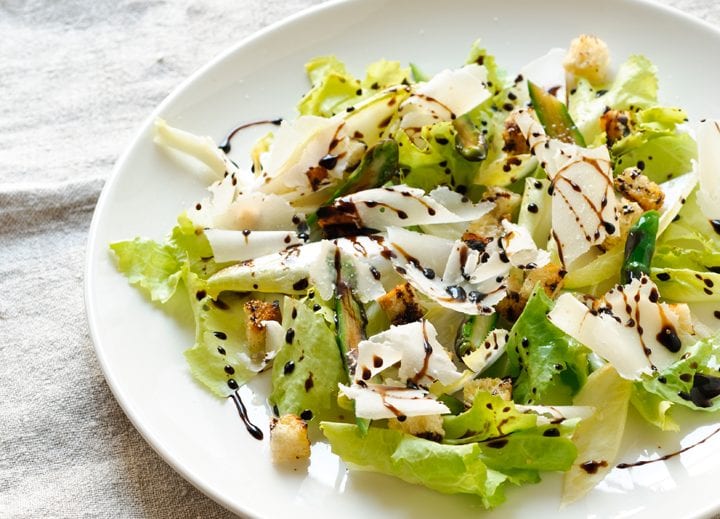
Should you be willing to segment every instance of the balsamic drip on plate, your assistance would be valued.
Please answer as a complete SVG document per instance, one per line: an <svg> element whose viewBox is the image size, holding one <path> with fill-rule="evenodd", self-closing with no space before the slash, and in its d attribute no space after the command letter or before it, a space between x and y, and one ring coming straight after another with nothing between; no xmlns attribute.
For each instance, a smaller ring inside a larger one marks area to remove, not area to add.
<svg viewBox="0 0 720 519"><path fill-rule="evenodd" d="M247 430L254 439L261 440L264 438L263 432L254 424L250 420L247 413L247 409L237 391L235 391L229 396L233 401L240 417L244 424Z"/></svg>
<svg viewBox="0 0 720 519"><path fill-rule="evenodd" d="M259 125L268 124L272 124L278 126L280 125L283 119L281 118L274 119L270 119L251 122L242 124L236 127L229 132L223 140L218 146L220 150L227 154L231 151L231 141L234 136L240 131L247 128Z"/></svg>
<svg viewBox="0 0 720 519"><path fill-rule="evenodd" d="M619 463L616 467L620 469L624 469L641 466L661 461L665 461L671 458L681 454L705 442L720 431L720 427L709 434L709 435L693 444L676 451L654 459L637 461L632 463Z"/></svg>

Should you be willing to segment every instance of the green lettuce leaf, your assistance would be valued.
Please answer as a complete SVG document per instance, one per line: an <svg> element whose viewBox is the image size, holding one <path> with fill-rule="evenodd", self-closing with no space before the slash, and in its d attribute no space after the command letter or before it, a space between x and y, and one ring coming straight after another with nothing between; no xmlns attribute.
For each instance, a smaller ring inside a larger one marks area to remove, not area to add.
<svg viewBox="0 0 720 519"><path fill-rule="evenodd" d="M472 443L460 445L443 444L412 436L396 430L370 427L365 436L361 435L356 425L323 422L320 427L330 442L333 452L349 463L362 470L369 470L391 475L414 484L420 484L437 491L450 494L459 493L478 495L487 509L504 502L504 487L508 484L536 483L540 480L539 471L563 471L570 467L576 455L576 450L569 437L575 427L562 425L548 425L514 433L506 437L483 443Z"/></svg>
<svg viewBox="0 0 720 519"><path fill-rule="evenodd" d="M697 191L693 191L676 218L659 238L653 260L651 274L664 298L683 302L720 301L720 236L713 228L710 222L703 214L697 202Z"/></svg>
<svg viewBox="0 0 720 519"><path fill-rule="evenodd" d="M404 131L398 131L395 137L399 146L399 161L401 172L402 182L410 186L429 191L441 185L447 185L461 191L466 190L472 184L480 163L466 160L455 150L455 132L450 121L445 121L422 127L420 134L423 144L416 145Z"/></svg>
<svg viewBox="0 0 720 519"><path fill-rule="evenodd" d="M643 164L643 173L657 184L692 171L692 160L697 159L697 148L695 140L688 134L680 132L672 134L648 133L643 134L644 140L638 140L637 146L631 148L627 145L628 149L621 154L615 153L615 145L611 150L616 161L614 170L614 174L618 174L628 167L633 167L639 164ZM622 144L621 140L618 144Z"/></svg>
<svg viewBox="0 0 720 519"><path fill-rule="evenodd" d="M256 375L257 370L251 369L251 358L248 350L245 323L247 317L244 306L251 296L228 292L213 301L208 295L199 300L192 294L203 293L201 281L196 279L189 287L191 302L195 308L196 330L195 344L184 353L192 374L195 379L219 397L228 397L234 390L232 379L240 387Z"/></svg>
<svg viewBox="0 0 720 519"><path fill-rule="evenodd" d="M142 238L112 243L110 247L116 257L118 270L126 276L131 284L136 285L148 294L153 301L166 302L175 294L179 282L186 276L184 272L193 273L201 279L205 279L225 266L214 262L212 250L202 228L197 228L183 212L178 218L178 222L169 237L162 243Z"/></svg>
<svg viewBox="0 0 720 519"><path fill-rule="evenodd" d="M534 291L520 316L512 328L506 349L508 361L508 374L514 378L513 391L513 401L524 404L554 404L558 405L570 403L572 397L584 384L588 374L587 349L553 325L546 317L554 304L539 285Z"/></svg>
<svg viewBox="0 0 720 519"><path fill-rule="evenodd" d="M361 469L392 475L412 484L419 484L440 492L451 494L461 493L478 495L487 509L501 504L504 500L504 488L509 476L488 469L482 459L482 452L478 444L458 445L446 445L415 437L396 430L370 427L365 435L361 435L357 425L323 422L320 427L332 446L332 451L345 461Z"/></svg>
<svg viewBox="0 0 720 519"><path fill-rule="evenodd" d="M174 295L182 274L181 270L182 264L177 255L177 249L171 244L165 244L142 238L135 238L134 240L115 242L109 246L117 258L117 269L126 276L131 284L136 285L147 293L153 301L166 302Z"/></svg>
<svg viewBox="0 0 720 519"><path fill-rule="evenodd" d="M373 95L378 91L387 87L409 81L410 71L406 68L402 68L398 62L382 60L369 64L366 76L361 82L348 72L344 64L333 56L316 57L306 64L306 71L312 85L311 89L301 100L297 107L300 115L313 115L329 117L341 112L350 106Z"/></svg>
<svg viewBox="0 0 720 519"><path fill-rule="evenodd" d="M530 413L525 414L516 410L513 402L503 400L500 396L493 395L485 391L481 391L474 397L472 408L456 416L445 416L443 422L443 427L445 431L445 441L454 444L477 442L506 435L518 430L534 428L537 422L537 415Z"/></svg>
<svg viewBox="0 0 720 519"><path fill-rule="evenodd" d="M575 89L570 93L568 105L569 113L588 143L596 142L601 133L599 119L607 107L618 110L644 109L652 107L657 104L658 83L655 66L644 56L634 55L621 64L611 85L604 88L594 88L586 79L580 79Z"/></svg>
<svg viewBox="0 0 720 519"><path fill-rule="evenodd" d="M313 419L335 419L340 412L337 405L338 383L347 383L347 377L336 341L334 329L326 320L322 311L313 312L308 301L296 301L286 297L282 326L286 331L285 342L274 360L272 372L272 390L269 399L282 415L290 413L300 415L308 410L312 412Z"/></svg>
<svg viewBox="0 0 720 519"><path fill-rule="evenodd" d="M720 333L699 341L690 347L682 358L667 368L651 377L647 377L635 384L637 391L644 390L659 397L663 400L698 411L714 412L720 410L720 398L713 396L716 392L720 393Z"/></svg>
<svg viewBox="0 0 720 519"><path fill-rule="evenodd" d="M641 382L635 382L632 387L631 402L633 406L644 420L664 431L680 431L679 425L670 417L670 412L673 407L673 403L653 393L648 392Z"/></svg>

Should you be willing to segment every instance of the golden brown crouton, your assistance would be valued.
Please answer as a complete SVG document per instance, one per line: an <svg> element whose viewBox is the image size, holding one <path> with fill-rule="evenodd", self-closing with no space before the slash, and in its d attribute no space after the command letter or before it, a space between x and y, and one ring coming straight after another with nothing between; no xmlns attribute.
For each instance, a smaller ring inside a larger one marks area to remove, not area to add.
<svg viewBox="0 0 720 519"><path fill-rule="evenodd" d="M274 463L284 463L310 458L310 443L307 432L307 425L299 416L292 414L287 414L278 419L273 418L270 428L270 445L272 457Z"/></svg>
<svg viewBox="0 0 720 519"><path fill-rule="evenodd" d="M527 271L520 294L521 298L528 300L538 282L545 291L548 296L552 298L558 293L562 286L564 277L566 272L561 265L554 263L549 263L545 266Z"/></svg>
<svg viewBox="0 0 720 519"><path fill-rule="evenodd" d="M594 36L588 35L582 35L572 40L570 47L563 63L565 70L569 73L575 76L587 79L591 84L596 85L602 84L608 79L610 60L610 56L608 47L604 41Z"/></svg>
<svg viewBox="0 0 720 519"><path fill-rule="evenodd" d="M617 235L609 236L604 241L599 247L602 251L607 251L613 248L619 243L624 242L627 236L629 230L636 222L643 212L642 208L637 203L622 197L620 201L618 211L619 220L618 224L619 228L619 232Z"/></svg>
<svg viewBox="0 0 720 519"><path fill-rule="evenodd" d="M281 315L279 307L279 303L275 301L271 303L259 300L250 300L245 303L244 308L246 315L246 327L248 347L251 358L256 362L262 362L266 354L266 328L262 321L281 321Z"/></svg>
<svg viewBox="0 0 720 519"><path fill-rule="evenodd" d="M631 125L630 118L627 112L616 110L608 110L601 116L600 121L601 129L605 132L608 146L612 146L614 143L630 134L632 130Z"/></svg>
<svg viewBox="0 0 720 519"><path fill-rule="evenodd" d="M516 122L509 118L505 123L503 134L504 147L501 149L509 155L517 155L531 153L526 139Z"/></svg>
<svg viewBox="0 0 720 519"><path fill-rule="evenodd" d="M615 188L627 198L639 204L644 211L653 210L658 210L662 207L664 200L664 193L660 187L646 176L636 167L627 168L619 175L615 178L614 183Z"/></svg>
<svg viewBox="0 0 720 519"><path fill-rule="evenodd" d="M389 292L379 298L378 303L385 312L393 325L398 325L410 323L420 320L423 316L423 312L418 303L417 297L412 287L407 283L397 286Z"/></svg>
<svg viewBox="0 0 720 519"><path fill-rule="evenodd" d="M502 235L505 231L501 224L502 219L514 221L518 211L522 197L518 194L506 189L500 187L490 186L481 197L481 201L488 202L492 202L496 205L492 210L478 219L473 221L468 224L467 232L483 238L498 237Z"/></svg>
<svg viewBox="0 0 720 519"><path fill-rule="evenodd" d="M480 378L471 381L464 386L463 391L463 401L467 407L471 407L477 393L481 391L485 391L499 396L504 400L508 401L512 400L512 383L510 379L490 378Z"/></svg>
<svg viewBox="0 0 720 519"><path fill-rule="evenodd" d="M443 428L443 421L441 415L429 415L425 416L419 416L407 417L402 421L395 418L387 420L389 429L399 430L415 436L437 442L441 441L444 436L445 432Z"/></svg>

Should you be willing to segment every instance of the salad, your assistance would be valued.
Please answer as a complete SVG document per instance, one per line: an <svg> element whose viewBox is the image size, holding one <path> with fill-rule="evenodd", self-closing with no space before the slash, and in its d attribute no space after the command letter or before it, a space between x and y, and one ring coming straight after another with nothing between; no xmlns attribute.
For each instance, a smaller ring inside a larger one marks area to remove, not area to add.
<svg viewBox="0 0 720 519"><path fill-rule="evenodd" d="M615 466L630 405L653 427L677 431L676 408L712 413L720 409L720 305L720 123L706 120L693 127L682 109L660 104L655 67L640 54L612 67L606 43L586 34L572 41L567 51L554 48L511 75L476 41L465 64L435 72L382 59L369 65L363 78L355 78L335 56L317 57L305 65L311 87L298 104L296 118L252 122L236 128L221 145L156 120L155 141L163 149L186 156L214 177L207 195L182 214L165 242L139 238L110 244L119 271L154 301L164 303L176 298L189 300L195 320L195 343L184 353L194 379L220 398L233 397L250 433L262 440L262 431L248 421L237 389L261 373L271 378L272 390L267 396L273 461L280 464L308 458L313 430L352 468L382 472L440 492L475 494L487 509L501 504L507 486L538 482L544 471L564 471L563 503L580 499ZM266 124L270 131L253 145L246 166L230 159L231 137L246 126Z"/></svg>

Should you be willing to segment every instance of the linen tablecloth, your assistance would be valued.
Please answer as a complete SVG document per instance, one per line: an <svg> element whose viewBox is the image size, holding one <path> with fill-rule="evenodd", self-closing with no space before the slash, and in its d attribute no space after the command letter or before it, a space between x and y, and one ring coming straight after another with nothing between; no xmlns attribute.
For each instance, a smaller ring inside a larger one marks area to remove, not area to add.
<svg viewBox="0 0 720 519"><path fill-rule="evenodd" d="M158 457L133 428L110 393L97 363L87 328L83 299L83 266L88 228L96 200L115 162L144 118L179 82L226 47L269 24L320 0L210 0L206 1L76 0L0 0L0 518L74 517L142 518L231 517L230 513L193 488ZM713 0L661 0L719 26L720 6Z"/></svg>

